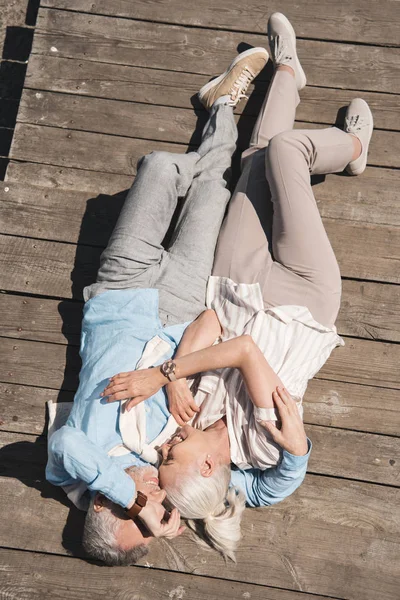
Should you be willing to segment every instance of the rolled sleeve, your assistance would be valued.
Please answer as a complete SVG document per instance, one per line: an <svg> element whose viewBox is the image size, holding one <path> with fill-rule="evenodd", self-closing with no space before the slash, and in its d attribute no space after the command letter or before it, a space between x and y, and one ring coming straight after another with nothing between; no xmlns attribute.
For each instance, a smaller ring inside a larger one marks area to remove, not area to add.
<svg viewBox="0 0 400 600"><path fill-rule="evenodd" d="M83 481L89 490L94 492L98 491L102 493L112 501L124 507L128 505L134 497L136 490L134 481L117 462L113 460L99 447L92 443L82 431L69 426L63 426L51 436L49 443L49 456L46 471L46 479L51 483L58 486L66 486L78 481Z"/></svg>

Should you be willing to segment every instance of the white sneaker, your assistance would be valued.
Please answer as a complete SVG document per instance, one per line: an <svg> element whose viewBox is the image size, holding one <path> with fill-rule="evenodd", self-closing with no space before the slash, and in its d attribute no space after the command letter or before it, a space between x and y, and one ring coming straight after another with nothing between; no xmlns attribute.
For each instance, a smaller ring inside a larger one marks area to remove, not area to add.
<svg viewBox="0 0 400 600"><path fill-rule="evenodd" d="M267 30L270 50L275 66L284 65L290 66L294 70L297 89L300 90L304 88L306 84L306 76L298 58L296 48L296 37L295 32L290 22L282 13L276 12L271 15L268 22L268 28Z"/></svg>
<svg viewBox="0 0 400 600"><path fill-rule="evenodd" d="M357 98L352 100L347 109L345 120L345 126L344 131L354 135L360 140L362 148L361 155L355 160L350 162L345 169L352 175L359 175L366 169L368 149L373 130L373 116L367 102L360 98Z"/></svg>

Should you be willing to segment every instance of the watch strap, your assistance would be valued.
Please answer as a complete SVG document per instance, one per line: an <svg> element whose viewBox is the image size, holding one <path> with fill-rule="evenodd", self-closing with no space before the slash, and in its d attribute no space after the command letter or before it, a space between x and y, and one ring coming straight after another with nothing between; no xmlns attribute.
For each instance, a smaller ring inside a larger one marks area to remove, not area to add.
<svg viewBox="0 0 400 600"><path fill-rule="evenodd" d="M128 517L132 519L136 518L147 503L147 496L141 492L139 491L138 490L135 502L130 508L125 508L125 511Z"/></svg>

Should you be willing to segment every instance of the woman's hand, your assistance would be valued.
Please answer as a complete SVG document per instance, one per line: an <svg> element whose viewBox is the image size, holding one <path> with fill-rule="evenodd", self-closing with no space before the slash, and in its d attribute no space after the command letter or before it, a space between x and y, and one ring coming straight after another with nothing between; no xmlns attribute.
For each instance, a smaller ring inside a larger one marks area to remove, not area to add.
<svg viewBox="0 0 400 600"><path fill-rule="evenodd" d="M129 411L130 409L158 392L161 387L168 381L157 366L156 368L142 369L118 374L112 377L109 384L101 394L102 397L107 397L107 402L113 402L131 398L125 405L125 410Z"/></svg>
<svg viewBox="0 0 400 600"><path fill-rule="evenodd" d="M189 387L186 379L181 379L167 384L167 391L169 407L169 410L179 425L183 426L193 417L195 413L199 412L200 408L196 404Z"/></svg>
<svg viewBox="0 0 400 600"><path fill-rule="evenodd" d="M275 404L279 412L281 420L281 426L279 430L275 423L269 421L261 422L261 424L271 435L274 441L291 454L301 456L307 454L308 450L307 437L304 429L304 425L295 402L285 388L278 386L272 395Z"/></svg>

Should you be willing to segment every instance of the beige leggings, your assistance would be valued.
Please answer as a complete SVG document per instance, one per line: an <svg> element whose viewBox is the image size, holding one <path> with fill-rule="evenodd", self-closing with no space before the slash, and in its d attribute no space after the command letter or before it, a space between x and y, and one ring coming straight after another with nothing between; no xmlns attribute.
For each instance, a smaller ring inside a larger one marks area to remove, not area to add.
<svg viewBox="0 0 400 600"><path fill-rule="evenodd" d="M334 324L340 307L341 281L339 268L320 216L311 186L310 175L341 172L351 160L353 152L352 137L335 127L318 130L293 130L296 107L300 101L293 76L285 71L277 71L273 78L252 135L249 149L244 152L242 159L242 173L229 205L229 209L221 230L216 251L213 274L232 278L238 283L260 283L266 307L292 304L306 306L316 320L328 327Z"/></svg>

